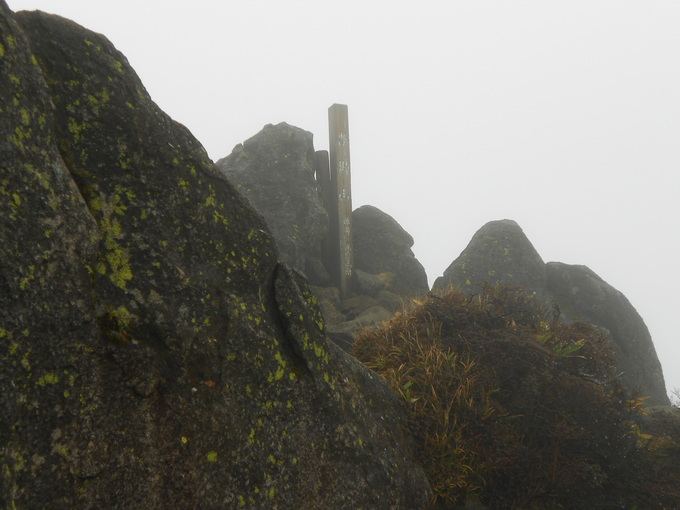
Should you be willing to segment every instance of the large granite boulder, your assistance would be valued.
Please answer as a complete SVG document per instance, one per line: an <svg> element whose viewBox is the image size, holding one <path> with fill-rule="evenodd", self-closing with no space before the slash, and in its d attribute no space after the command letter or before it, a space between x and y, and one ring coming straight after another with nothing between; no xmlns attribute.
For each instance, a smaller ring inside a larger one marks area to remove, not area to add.
<svg viewBox="0 0 680 510"><path fill-rule="evenodd" d="M169 508L422 508L430 495L428 482L412 454L399 401L379 378L327 341L321 315L302 277L278 261L276 246L263 220L231 186L189 132L158 109L127 62L108 40L65 19L36 12L15 14L0 0L0 466L0 508L164 509Z"/></svg>
<svg viewBox="0 0 680 510"><path fill-rule="evenodd" d="M535 293L543 298L547 282L545 263L517 223L508 219L488 222L475 233L467 247L463 251L434 283L433 289L442 290L449 286L457 287L466 294L479 295L485 283L520 286L528 293Z"/></svg>
<svg viewBox="0 0 680 510"><path fill-rule="evenodd" d="M376 275L387 273L392 273L392 277L388 278L387 290L399 295L407 297L414 297L425 293L429 290L426 273L422 265L415 257L411 249L414 243L412 236L405 231L394 218L375 207L369 205L365 205L353 211L352 220L354 251L354 265L357 270Z"/></svg>
<svg viewBox="0 0 680 510"><path fill-rule="evenodd" d="M320 258L321 244L328 232L328 216L322 205L314 173L314 159L313 134L285 123L275 125L267 125L260 132L236 147L230 155L219 160L216 164L224 172L228 179L253 205L264 217L275 238L281 259L292 267L306 272L311 258L318 262Z"/></svg>
<svg viewBox="0 0 680 510"><path fill-rule="evenodd" d="M619 372L623 372L622 381L627 389L640 395L650 397L650 403L664 405L669 403L666 393L662 370L648 330L643 320L624 296L584 266L574 266L553 262L545 264L518 224L510 219L488 222L475 234L467 247L435 283L432 289L440 291L449 286L455 286L467 295L479 295L485 284L495 284L519 286L528 294L535 294L538 302L548 310L557 303L563 320L579 319L584 320L609 331L617 351Z"/></svg>
<svg viewBox="0 0 680 510"><path fill-rule="evenodd" d="M649 331L642 318L624 295L603 280L586 266L549 262L547 266L547 289L558 303L565 318L577 317L607 329L616 345L622 381L625 386L637 392L638 396L650 396L650 403L664 405L669 403L662 371Z"/></svg>

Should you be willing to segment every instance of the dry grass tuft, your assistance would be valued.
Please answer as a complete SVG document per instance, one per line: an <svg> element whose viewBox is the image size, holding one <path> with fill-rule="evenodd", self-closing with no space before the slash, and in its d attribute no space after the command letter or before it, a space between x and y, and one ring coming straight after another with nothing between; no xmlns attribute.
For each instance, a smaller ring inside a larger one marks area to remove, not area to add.
<svg viewBox="0 0 680 510"><path fill-rule="evenodd" d="M491 509L517 509L678 508L680 499L680 426L677 419L645 415L644 399L627 396L618 382L610 339L601 331L585 323L562 324L558 319L558 312L549 313L516 287L488 287L481 296L468 298L453 290L442 296L431 295L410 310L397 315L384 329L363 335L355 344L355 356L384 377L403 399L420 449L419 453L437 497L435 503L440 508L461 508L470 499L480 500Z"/></svg>

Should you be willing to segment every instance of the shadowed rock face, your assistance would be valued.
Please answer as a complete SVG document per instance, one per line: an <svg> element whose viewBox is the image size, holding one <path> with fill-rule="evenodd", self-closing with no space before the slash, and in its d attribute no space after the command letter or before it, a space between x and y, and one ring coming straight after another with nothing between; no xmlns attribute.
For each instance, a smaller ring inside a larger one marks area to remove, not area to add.
<svg viewBox="0 0 680 510"><path fill-rule="evenodd" d="M369 205L365 205L353 211L352 218L352 229L354 248L354 264L356 268L369 274L393 273L394 275L387 289L396 294L409 297L416 296L426 293L429 289L424 268L415 257L411 249L414 243L412 236L405 231L394 218L375 207Z"/></svg>
<svg viewBox="0 0 680 510"><path fill-rule="evenodd" d="M275 238L281 259L293 267L304 272L310 257L319 258L321 243L328 231L328 216L321 203L314 175L314 151L311 133L284 123L276 125L267 125L260 132L236 147L230 155L217 161L217 165L244 196L250 200L257 211L263 215Z"/></svg>
<svg viewBox="0 0 680 510"><path fill-rule="evenodd" d="M564 318L568 320L577 317L609 330L616 346L619 363L618 370L623 372L622 381L628 389L650 397L650 403L665 405L669 403L661 368L650 334L643 320L625 297L585 266L574 266L551 262L546 265L516 222L509 220L488 222L475 234L467 247L434 284L434 290L442 290L451 284L469 295L479 295L484 283L521 286L526 293L533 293L548 306L552 306L553 302L559 303Z"/></svg>
<svg viewBox="0 0 680 510"><path fill-rule="evenodd" d="M64 19L37 12L13 14L0 2L0 311L0 508L91 508L422 508L430 489L420 467L412 459L397 398L374 375L327 341L321 316L301 276L277 262L276 246L262 218L236 193L189 132L158 109L123 56L103 37Z"/></svg>
<svg viewBox="0 0 680 510"><path fill-rule="evenodd" d="M610 333L618 349L619 366L618 370L622 372L622 381L626 387L636 391L639 396L650 396L651 403L667 405L668 401L663 374L649 331L642 318L624 295L603 280L586 266L549 262L547 266L548 290L560 305L562 313L569 317L577 317L607 329Z"/></svg>

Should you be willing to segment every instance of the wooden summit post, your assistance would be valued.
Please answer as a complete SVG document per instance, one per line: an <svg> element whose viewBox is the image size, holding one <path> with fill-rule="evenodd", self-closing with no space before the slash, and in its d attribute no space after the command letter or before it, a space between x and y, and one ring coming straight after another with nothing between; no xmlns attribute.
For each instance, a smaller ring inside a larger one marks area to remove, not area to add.
<svg viewBox="0 0 680 510"><path fill-rule="evenodd" d="M332 241L335 246L333 250L339 255L332 257L339 261L336 277L342 298L348 297L350 291L353 266L352 213L350 160L348 117L348 105L334 104L329 109L329 122L330 187L333 192L333 202L337 196L337 206L330 204L330 208L333 212L330 216L331 226L330 233L336 233Z"/></svg>

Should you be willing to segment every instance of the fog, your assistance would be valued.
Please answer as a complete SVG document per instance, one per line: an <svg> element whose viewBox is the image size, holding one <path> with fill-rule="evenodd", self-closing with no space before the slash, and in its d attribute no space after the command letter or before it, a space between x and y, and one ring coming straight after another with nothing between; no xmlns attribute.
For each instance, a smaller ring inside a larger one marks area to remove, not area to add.
<svg viewBox="0 0 680 510"><path fill-rule="evenodd" d="M107 36L127 57L157 104L176 120L186 125L216 161L269 123L287 122L315 133L315 148L327 149L327 107L336 102L349 106L354 208L369 203L392 215L415 239L414 251L432 283L466 246L474 232L488 221L510 217L519 223L544 260L586 265L627 296L649 326L669 389L680 388L680 345L675 318L679 305L680 206L677 200L680 176L680 2L619 0L558 2L534 1L416 2L299 0L165 1L10 1L12 10L39 9L64 16Z"/></svg>

